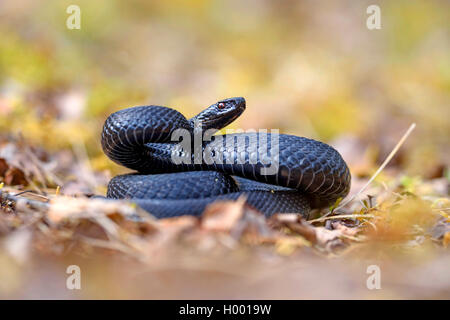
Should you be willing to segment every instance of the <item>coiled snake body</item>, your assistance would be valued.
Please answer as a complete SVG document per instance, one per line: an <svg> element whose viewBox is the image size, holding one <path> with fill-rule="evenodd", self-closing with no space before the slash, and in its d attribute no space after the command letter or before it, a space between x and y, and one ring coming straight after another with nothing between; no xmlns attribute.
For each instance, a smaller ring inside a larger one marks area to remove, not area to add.
<svg viewBox="0 0 450 320"><path fill-rule="evenodd" d="M207 205L217 200L235 200L244 194L247 203L267 215L275 213L299 213L307 217L310 209L328 206L348 194L350 186L350 172L345 162L336 150L324 143L306 138L282 134L277 135L260 133L239 133L206 139L195 148L195 133L213 129L219 130L235 120L245 110L245 100L241 98L233 98L220 101L212 105L193 118L188 120L180 113L170 108L159 106L141 106L121 110L110 115L104 124L101 141L104 152L113 161L138 172L136 173L116 176L109 182L107 197L118 199L131 199L141 207L157 217L166 217L182 215L200 215ZM172 141L176 129L182 129L192 138L190 151L180 147L180 140ZM263 173L262 169L271 167L276 163L275 170L272 174ZM173 155L183 156L186 162L174 161ZM220 161L206 160L208 155L214 159L223 159ZM263 149L261 141L266 145ZM198 155L203 155L198 161Z"/></svg>

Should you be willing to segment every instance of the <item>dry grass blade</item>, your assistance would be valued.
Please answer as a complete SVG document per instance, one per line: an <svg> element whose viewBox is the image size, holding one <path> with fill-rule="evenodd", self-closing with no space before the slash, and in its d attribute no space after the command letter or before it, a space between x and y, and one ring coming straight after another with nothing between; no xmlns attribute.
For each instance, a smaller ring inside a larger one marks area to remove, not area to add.
<svg viewBox="0 0 450 320"><path fill-rule="evenodd" d="M381 165L377 170L367 182L358 192L346 200L341 202L334 210L328 212L320 218L313 220L314 222L323 221L325 220L325 217L329 216L333 212L343 207L352 201L360 195L373 181L392 159L406 140L413 130L414 130L417 124L413 123L399 141L384 161Z"/></svg>
<svg viewBox="0 0 450 320"><path fill-rule="evenodd" d="M29 199L20 196L14 195L12 195L5 191L1 190L0 191L0 200L9 202L13 204L17 207L25 206L38 211L47 211L50 207L48 203Z"/></svg>
<svg viewBox="0 0 450 320"><path fill-rule="evenodd" d="M357 214L350 214L346 215L342 215L323 217L317 219L311 220L308 221L311 223L322 221L338 219L349 219L368 218L374 218L375 216L371 214L363 214L365 215Z"/></svg>

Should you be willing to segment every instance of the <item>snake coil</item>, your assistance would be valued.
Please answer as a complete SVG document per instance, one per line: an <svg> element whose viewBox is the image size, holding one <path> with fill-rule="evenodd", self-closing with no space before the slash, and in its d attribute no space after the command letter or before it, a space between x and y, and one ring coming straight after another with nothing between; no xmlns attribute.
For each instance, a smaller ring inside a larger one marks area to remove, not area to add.
<svg viewBox="0 0 450 320"><path fill-rule="evenodd" d="M215 103L193 118L188 120L179 112L170 108L159 106L141 106L120 110L110 115L105 122L102 133L102 147L106 155L116 163L137 171L136 173L115 176L109 183L107 197L118 199L131 199L141 207L157 217L168 217L182 215L200 215L207 205L217 200L235 200L244 194L247 203L267 215L275 213L299 213L307 217L311 208L318 208L328 206L349 193L351 176L348 167L338 152L327 144L310 139L284 134L256 133L240 133L224 135L214 135L207 141L201 141L200 146L194 147L195 133L221 129L236 119L245 109L245 100L241 98L230 98ZM172 141L177 129L183 129L192 140L188 146L192 146L193 152L180 147L180 141ZM267 169L276 162L274 174L265 174L263 169ZM189 160L180 163L173 160L175 154ZM207 161L207 156L221 161ZM204 156L199 161L195 159L199 154ZM268 164L267 158L273 162Z"/></svg>

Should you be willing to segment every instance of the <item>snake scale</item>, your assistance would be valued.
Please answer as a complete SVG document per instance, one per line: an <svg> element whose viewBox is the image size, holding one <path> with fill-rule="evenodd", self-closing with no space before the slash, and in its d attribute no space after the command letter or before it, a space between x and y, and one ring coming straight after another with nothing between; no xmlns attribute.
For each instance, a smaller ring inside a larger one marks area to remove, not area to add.
<svg viewBox="0 0 450 320"><path fill-rule="evenodd" d="M103 128L101 141L104 152L112 161L138 172L113 177L108 185L107 197L115 199L129 199L153 215L160 218L184 215L201 215L207 205L218 200L235 200L244 195L247 204L269 216L275 213L299 213L308 218L310 210L331 205L338 199L347 195L350 188L350 172L345 162L337 151L327 144L307 138L284 134L247 132L222 135L215 135L195 146L195 133L222 129L242 114L246 107L245 98L230 98L215 103L191 119L187 119L179 112L170 108L159 106L141 106L124 109L111 114L106 120ZM192 150L180 147L180 141L184 139L174 139L173 135L178 128L188 133ZM263 173L263 168L268 168L276 163L275 170L272 174ZM184 158L184 162L174 161L173 154ZM211 159L222 159L222 161L211 161ZM267 145L263 148L261 142Z"/></svg>

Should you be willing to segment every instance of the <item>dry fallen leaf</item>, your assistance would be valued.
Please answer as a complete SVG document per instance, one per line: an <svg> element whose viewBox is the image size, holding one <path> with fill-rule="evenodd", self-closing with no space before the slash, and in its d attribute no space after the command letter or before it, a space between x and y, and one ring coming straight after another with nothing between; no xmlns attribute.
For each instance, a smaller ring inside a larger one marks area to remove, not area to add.
<svg viewBox="0 0 450 320"><path fill-rule="evenodd" d="M0 176L3 177L5 176L5 174L9 168L9 166L7 162L4 158L0 158Z"/></svg>
<svg viewBox="0 0 450 320"><path fill-rule="evenodd" d="M277 214L272 219L273 226L278 228L285 227L306 239L308 242L325 249L330 252L343 246L345 242L340 238L353 236L358 232L357 228L350 228L345 226L338 222L332 224L337 229L331 230L324 227L315 227L309 223L300 216L295 214Z"/></svg>
<svg viewBox="0 0 450 320"><path fill-rule="evenodd" d="M279 228L282 227L286 227L291 230L303 236L305 239L314 244L317 241L316 236L315 228L310 224L305 221L300 215L296 214L278 214L271 217L271 221L274 226Z"/></svg>
<svg viewBox="0 0 450 320"><path fill-rule="evenodd" d="M342 235L344 235L352 237L356 235L360 230L358 228L354 227L350 228L351 227L346 226L339 221L334 221L336 222L332 222L332 226L334 230L336 230L340 231Z"/></svg>
<svg viewBox="0 0 450 320"><path fill-rule="evenodd" d="M218 231L229 232L237 223L242 217L244 212L244 207L245 199L241 198L236 201L216 202L208 206L205 211L201 220L201 225L203 229L211 231Z"/></svg>
<svg viewBox="0 0 450 320"><path fill-rule="evenodd" d="M28 185L27 179L24 172L20 169L12 167L6 171L4 180L7 185Z"/></svg>
<svg viewBox="0 0 450 320"><path fill-rule="evenodd" d="M340 236L342 236L342 232L339 230L329 230L323 227L316 227L314 231L315 231L316 237L316 244L321 247L323 247L329 250L330 251L337 248L342 246L344 244L342 240L341 241Z"/></svg>
<svg viewBox="0 0 450 320"><path fill-rule="evenodd" d="M158 226L166 232L169 232L175 235L185 231L188 230L195 228L199 226L199 219L195 217L191 216L180 216L178 217L174 217L170 218L162 219L158 221Z"/></svg>
<svg viewBox="0 0 450 320"><path fill-rule="evenodd" d="M53 222L57 223L66 218L80 218L92 216L96 214L106 215L112 215L119 212L122 215L131 217L136 214L135 208L130 204L124 201L118 201L98 199L76 198L61 196L51 199L50 206L46 216Z"/></svg>

